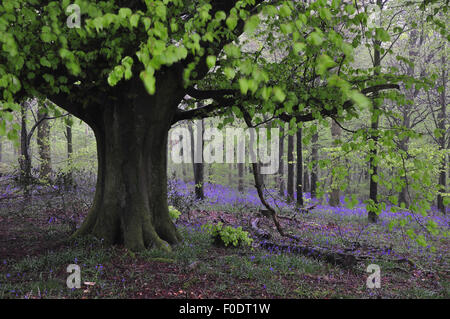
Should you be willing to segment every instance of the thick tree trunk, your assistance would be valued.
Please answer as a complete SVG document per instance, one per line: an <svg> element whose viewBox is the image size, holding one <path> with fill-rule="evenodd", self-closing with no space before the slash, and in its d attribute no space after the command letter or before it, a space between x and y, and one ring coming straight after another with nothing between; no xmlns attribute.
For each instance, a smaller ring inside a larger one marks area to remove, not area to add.
<svg viewBox="0 0 450 319"><path fill-rule="evenodd" d="M109 244L122 244L128 249L136 251L151 247L170 250L170 245L178 242L181 238L169 216L167 200L167 150L168 134L177 104L182 96L170 89L173 85L161 85L157 95L149 97L140 82L128 88L121 94L122 98L98 109L89 120L97 141L98 163L98 173L96 191L93 205L83 224L73 236L93 235Z"/></svg>

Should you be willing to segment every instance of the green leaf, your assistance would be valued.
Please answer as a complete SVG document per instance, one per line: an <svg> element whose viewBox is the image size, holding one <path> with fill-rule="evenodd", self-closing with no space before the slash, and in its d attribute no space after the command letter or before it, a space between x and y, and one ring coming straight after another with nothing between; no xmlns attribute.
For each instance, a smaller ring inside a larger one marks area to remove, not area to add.
<svg viewBox="0 0 450 319"><path fill-rule="evenodd" d="M140 73L140 77L142 80L147 91L150 95L153 95L155 93L156 87L156 80L154 76L154 70L150 69L149 70L143 71Z"/></svg>
<svg viewBox="0 0 450 319"><path fill-rule="evenodd" d="M239 58L241 54L241 52L239 48L236 45L232 44L228 44L224 46L224 51L228 57L235 58Z"/></svg>
<svg viewBox="0 0 450 319"><path fill-rule="evenodd" d="M226 20L226 24L227 26L231 31L235 29L237 25L238 21L238 19L236 15L232 14Z"/></svg>
<svg viewBox="0 0 450 319"><path fill-rule="evenodd" d="M309 35L307 39L308 43L309 43L316 46L320 46L323 42L324 41L322 37L318 32L314 31Z"/></svg>
<svg viewBox="0 0 450 319"><path fill-rule="evenodd" d="M132 12L130 8L120 8L118 13L120 18L124 20L129 18L132 14Z"/></svg>
<svg viewBox="0 0 450 319"><path fill-rule="evenodd" d="M216 56L211 55L207 57L206 61L207 65L209 68L213 68L216 64L216 58L217 60Z"/></svg>
<svg viewBox="0 0 450 319"><path fill-rule="evenodd" d="M216 20L221 21L226 19L226 13L223 11L218 11L217 13L216 11L215 18Z"/></svg>
<svg viewBox="0 0 450 319"><path fill-rule="evenodd" d="M349 99L350 97L354 102L356 104L363 108L368 108L371 104L370 100L364 95L359 92L355 90L351 90L348 95L349 95Z"/></svg>
<svg viewBox="0 0 450 319"><path fill-rule="evenodd" d="M130 24L132 28L133 26L133 28L138 26L139 21L140 17L138 14L133 14L130 18Z"/></svg>
<svg viewBox="0 0 450 319"><path fill-rule="evenodd" d="M279 10L281 18L282 17L287 17L291 16L292 12L292 11L288 4L286 2L284 3L283 4Z"/></svg>
<svg viewBox="0 0 450 319"><path fill-rule="evenodd" d="M253 33L257 28L260 22L260 18L256 15L252 16L251 16L244 26L244 31L247 33Z"/></svg>
<svg viewBox="0 0 450 319"><path fill-rule="evenodd" d="M388 32L382 28L376 28L376 36L375 34L376 39L381 41L383 42L387 42L391 40L390 36Z"/></svg>
<svg viewBox="0 0 450 319"><path fill-rule="evenodd" d="M161 4L156 7L156 15L164 21L166 20L166 17L167 13L165 5Z"/></svg>
<svg viewBox="0 0 450 319"><path fill-rule="evenodd" d="M270 87L263 87L261 90L261 92L263 99L267 101L270 97L272 92L272 88Z"/></svg>
<svg viewBox="0 0 450 319"><path fill-rule="evenodd" d="M353 15L351 14L355 13L356 10L354 6L350 4L347 4L345 7L345 11L350 15Z"/></svg>
<svg viewBox="0 0 450 319"><path fill-rule="evenodd" d="M44 56L45 57L41 57L40 62L40 64L46 67L50 68L51 66L51 64L49 60Z"/></svg>
<svg viewBox="0 0 450 319"><path fill-rule="evenodd" d="M274 95L277 101L281 103L285 101L286 97L286 95L283 90L279 87L274 87L273 90Z"/></svg>
<svg viewBox="0 0 450 319"><path fill-rule="evenodd" d="M231 80L235 77L236 73L236 72L233 68L227 67L225 68L224 69L224 73L227 78L227 79Z"/></svg>
<svg viewBox="0 0 450 319"><path fill-rule="evenodd" d="M240 89L242 94L247 94L249 88L249 84L247 79L243 78L241 78L239 79L239 83Z"/></svg>
<svg viewBox="0 0 450 319"><path fill-rule="evenodd" d="M317 74L322 75L330 68L336 65L336 64L328 55L324 54L323 54L318 58L317 63Z"/></svg>
<svg viewBox="0 0 450 319"><path fill-rule="evenodd" d="M293 46L294 50L297 54L304 50L306 48L306 44L301 42L296 42Z"/></svg>
<svg viewBox="0 0 450 319"><path fill-rule="evenodd" d="M332 19L332 16L330 11L326 8L319 8L319 14L320 16L323 20L327 20L328 21Z"/></svg>

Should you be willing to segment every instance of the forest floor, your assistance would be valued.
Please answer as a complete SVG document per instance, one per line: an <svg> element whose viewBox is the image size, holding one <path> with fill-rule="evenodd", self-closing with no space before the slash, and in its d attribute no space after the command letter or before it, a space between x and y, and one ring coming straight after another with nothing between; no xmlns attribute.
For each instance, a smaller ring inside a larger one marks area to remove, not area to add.
<svg viewBox="0 0 450 319"><path fill-rule="evenodd" d="M0 201L0 298L257 298L450 298L449 244L448 237L438 237L426 248L419 246L398 229L388 232L385 224L369 225L364 219L333 214L323 207L316 208L307 213L286 215L279 220L286 231L300 238L298 242L279 237L270 219L250 210L227 211L223 206L214 207L209 204L182 214L176 224L184 240L169 253L154 249L135 254L120 246L109 247L93 237L71 242L67 240L74 226L70 221L83 219L88 209L79 205L65 205L66 209L56 208L47 201L34 198L34 204L26 207L18 201ZM241 226L255 239L251 247L217 247L208 233L202 230L201 225L207 222L214 223L220 222L234 226ZM78 264L81 268L82 289L69 289L66 285L68 264ZM370 263L380 266L381 287L369 289L366 284L369 273L366 269ZM330 261L329 256L353 256L350 262ZM253 225L264 231L270 238L257 238Z"/></svg>

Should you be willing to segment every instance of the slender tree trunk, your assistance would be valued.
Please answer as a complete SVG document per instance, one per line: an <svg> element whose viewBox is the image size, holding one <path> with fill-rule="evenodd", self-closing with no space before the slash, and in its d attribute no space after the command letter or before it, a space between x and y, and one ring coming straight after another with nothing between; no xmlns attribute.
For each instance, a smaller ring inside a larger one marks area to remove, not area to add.
<svg viewBox="0 0 450 319"><path fill-rule="evenodd" d="M85 119L94 131L97 143L98 165L98 173L96 191L93 205L82 225L73 236L82 236L90 234L102 239L109 244L122 244L128 249L136 251L151 247L170 250L170 245L179 242L181 238L169 216L167 200L167 151L168 135L178 103L183 98L183 89L177 85L178 73L176 77L172 72L166 72L158 81L159 87L155 95L149 96L139 79L134 79L116 87L118 100L109 100L106 106L92 107Z"/></svg>
<svg viewBox="0 0 450 319"><path fill-rule="evenodd" d="M26 194L28 190L28 186L31 181L31 157L29 153L28 136L27 125L26 120L27 102L24 102L21 108L21 128L20 151L19 161L20 173L20 180L22 184L27 188L25 188Z"/></svg>
<svg viewBox="0 0 450 319"><path fill-rule="evenodd" d="M446 100L446 87L448 79L448 74L445 67L446 65L446 57L444 53L441 58L442 66L442 90L440 96L440 102L441 106L440 111L438 117L438 128L442 131L441 135L438 140L439 144L439 149L442 150L446 149L446 137L445 130L447 117L446 110L447 105ZM439 185L441 188L441 192L446 192L446 168L447 164L445 154L441 161L441 165L439 175ZM442 194L438 194L437 199L437 205L439 210L444 214L446 213L446 209L444 203Z"/></svg>
<svg viewBox="0 0 450 319"><path fill-rule="evenodd" d="M340 192L339 188L336 184L336 180L332 175L331 178L331 190L329 202L329 206L336 207L340 205ZM331 133L333 142L337 139L339 139L341 135L341 129L338 125L333 119L331 122Z"/></svg>
<svg viewBox="0 0 450 319"><path fill-rule="evenodd" d="M310 184L311 190L311 198L316 198L317 194L316 188L317 190L318 172L318 167L317 163L318 159L318 133L315 133L312 137L312 144L311 159L313 163L311 174L311 186Z"/></svg>
<svg viewBox="0 0 450 319"><path fill-rule="evenodd" d="M19 151L18 147L16 147L14 143L12 143L13 153L14 158L17 158L19 153Z"/></svg>
<svg viewBox="0 0 450 319"><path fill-rule="evenodd" d="M376 135L372 135L372 139L375 143L373 148L370 152L369 173L369 199L373 200L374 205L378 203L378 184L375 180L375 176L377 176L378 172L378 168L374 161L377 154L377 142L378 138ZM374 210L370 209L368 211L368 216L369 222L374 223L378 222L378 216ZM373 120L371 126L373 130L378 130L378 116L377 119Z"/></svg>
<svg viewBox="0 0 450 319"><path fill-rule="evenodd" d="M296 193L297 191L296 197L297 205L301 207L304 203L303 202L303 187L302 183L303 171L303 167L302 146L302 128L299 128L296 135L297 155L297 172Z"/></svg>
<svg viewBox="0 0 450 319"><path fill-rule="evenodd" d="M203 141L204 129L203 120L199 120L197 123L197 129L195 132L191 123L189 123L189 130L191 134L191 144L193 164L194 179L195 189L195 195L196 199L203 200L204 198L204 170L203 155L203 151L204 139ZM194 134L196 134L196 138L194 138ZM195 152L195 148L197 148L197 152Z"/></svg>
<svg viewBox="0 0 450 319"><path fill-rule="evenodd" d="M404 186L401 191L400 191L398 196L399 196L398 200L399 204L404 203L407 208L409 205L407 197L407 190L406 186ZM405 152L407 152L409 147L408 148L409 138L407 138L407 137L400 141L400 143L399 148ZM402 179L405 181L405 185L406 184L406 179L403 175Z"/></svg>
<svg viewBox="0 0 450 319"><path fill-rule="evenodd" d="M242 193L245 191L244 184L244 163L237 163L238 171L238 191Z"/></svg>
<svg viewBox="0 0 450 319"><path fill-rule="evenodd" d="M420 48L423 41L423 36L420 37L420 41L417 43L418 37L418 32L416 29L412 29L409 35L409 57L415 62ZM411 129L411 120L410 122L411 111L407 108L402 109L403 121L402 125L406 128ZM407 195L407 190L405 185L399 193L399 198L398 200L400 204L403 203L407 208L409 205ZM414 101L418 94L420 90L414 86L406 90L407 98ZM399 147L402 151L407 152L409 147L409 139L410 138L406 137L400 141ZM415 65L413 64L407 66L407 75L411 77L415 77ZM402 179L406 186L406 171Z"/></svg>
<svg viewBox="0 0 450 319"><path fill-rule="evenodd" d="M287 158L288 162L288 167L287 186L287 190L288 198L289 202L294 200L294 136L289 134L288 139L288 154Z"/></svg>
<svg viewBox="0 0 450 319"><path fill-rule="evenodd" d="M39 155L41 163L40 164L40 170L39 172L40 178L49 179L51 172L51 160L50 137L50 128L48 120L43 120L38 127L37 138L37 142L39 150ZM39 115L38 120L41 120L46 117L46 113L44 111L40 106L39 111Z"/></svg>
<svg viewBox="0 0 450 319"><path fill-rule="evenodd" d="M68 181L67 181L69 185L72 184L73 178L72 168L73 162L73 142L72 129L72 125L67 123L66 127L66 131L67 151L68 169L68 173L67 175ZM70 119L70 115L68 120L70 123L71 118Z"/></svg>
<svg viewBox="0 0 450 319"><path fill-rule="evenodd" d="M369 174L369 198L374 204L378 204L378 183L374 179L375 176L377 176L377 166L375 162L375 158L377 157L377 145L378 137L375 133L371 137L374 143L374 147L370 151ZM373 109L371 123L371 129L376 131L379 127L379 119L377 101L376 102L378 95L377 92L374 95L373 105ZM381 41L375 39L374 44L374 61L373 66L377 68L381 66L381 52L380 54ZM368 220L372 223L376 223L378 219L378 215L376 213L373 209L368 209ZM381 12L383 9L383 5L382 0L377 0L377 4ZM375 76L379 75L379 71L375 69L374 74Z"/></svg>
<svg viewBox="0 0 450 319"><path fill-rule="evenodd" d="M310 184L308 170L306 165L304 165L304 174L303 178L304 192L310 192ZM309 160L307 159L304 161L306 162Z"/></svg>
<svg viewBox="0 0 450 319"><path fill-rule="evenodd" d="M280 137L279 150L279 172L278 177L279 191L279 195L282 197L286 196L285 195L284 166L284 141L285 139L284 134L285 130L284 129L284 125L282 125L280 129L281 139Z"/></svg>
<svg viewBox="0 0 450 319"><path fill-rule="evenodd" d="M181 163L181 165L183 180L185 182L187 182L187 178L186 165L188 164L184 163ZM180 142L182 146L183 144L183 136L180 136ZM180 154L183 158L184 154L184 148L181 149L181 154Z"/></svg>

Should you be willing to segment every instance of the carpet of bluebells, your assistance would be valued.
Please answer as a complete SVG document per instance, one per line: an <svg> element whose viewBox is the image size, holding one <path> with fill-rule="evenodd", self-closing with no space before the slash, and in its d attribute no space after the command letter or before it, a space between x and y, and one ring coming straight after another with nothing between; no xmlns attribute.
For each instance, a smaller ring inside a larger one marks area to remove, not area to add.
<svg viewBox="0 0 450 319"><path fill-rule="evenodd" d="M448 233L450 222L450 208L447 208L447 214L443 215L437 211L435 207L425 216L412 214L408 211L391 212L391 206L387 205L385 209L379 214L379 222L375 225L368 224L366 206L361 202L351 209L346 207L345 197L341 195L341 205L337 207L329 206L326 194L322 200L312 199L310 193L303 193L305 206L315 206L307 215L297 206L280 197L277 190L265 190L266 201L281 214L285 213L302 220L302 231L300 243L331 247L337 247L337 251L344 251L349 247L338 247L345 243L363 242L371 246L381 246L382 249L371 249L364 254L376 254L387 255L399 258L405 254L412 255L426 263L435 262L448 269L449 256ZM205 200L196 205L206 210L212 207L216 210L232 211L234 212L263 209L262 205L257 193L256 189L252 188L242 193L228 186L215 184L205 183L204 188ZM172 181L174 185L169 192L169 198L188 198L193 193L194 182ZM426 241L426 245L420 245L406 234L407 229L414 229L416 235L423 235ZM426 228L430 219L438 225L439 233L432 235ZM390 226L392 220L404 221L403 225ZM234 226L239 226L239 220ZM361 252L357 248L356 253Z"/></svg>
<svg viewBox="0 0 450 319"><path fill-rule="evenodd" d="M93 176L77 181L75 188L62 185L35 185L30 189L31 200L25 201L19 188L5 176L0 179L0 294L0 298L251 298L435 298L448 298L450 289L449 242L447 235L450 218L433 210L426 216L413 216L407 212L390 213L389 207L381 213L377 224L368 224L366 207L361 202L350 210L342 197L340 207L329 207L326 196L323 200L311 199L308 193L304 194L305 207L315 207L306 212L279 196L277 190L266 190L265 199L278 211L281 224L285 231L297 237L297 241L279 236L270 218L264 218L259 212L262 206L255 189L251 188L242 193L228 186L206 183L204 187L205 200L196 201L193 194L194 184L176 180L168 181L168 202L183 212L175 224L185 240L170 253L152 249L135 255L122 247L105 246L101 240L88 238L73 242L66 239L82 222L91 204L95 189ZM251 247L216 247L201 225L220 221L236 227L242 226L255 239ZM294 247L311 247L315 251L352 254L358 258L358 264L350 269L311 256L294 254ZM66 266L72 263L80 264L83 274L83 289L68 290L65 285L67 275ZM366 288L366 266L372 263L380 265L382 272L382 289L375 290ZM259 227L273 235L268 239L259 239L252 231L251 220L259 219ZM425 237L426 245L420 245L406 234L408 228ZM430 219L437 224L439 232L431 235L425 228ZM392 220L405 220L405 225L389 227ZM278 249L288 246L288 251Z"/></svg>

